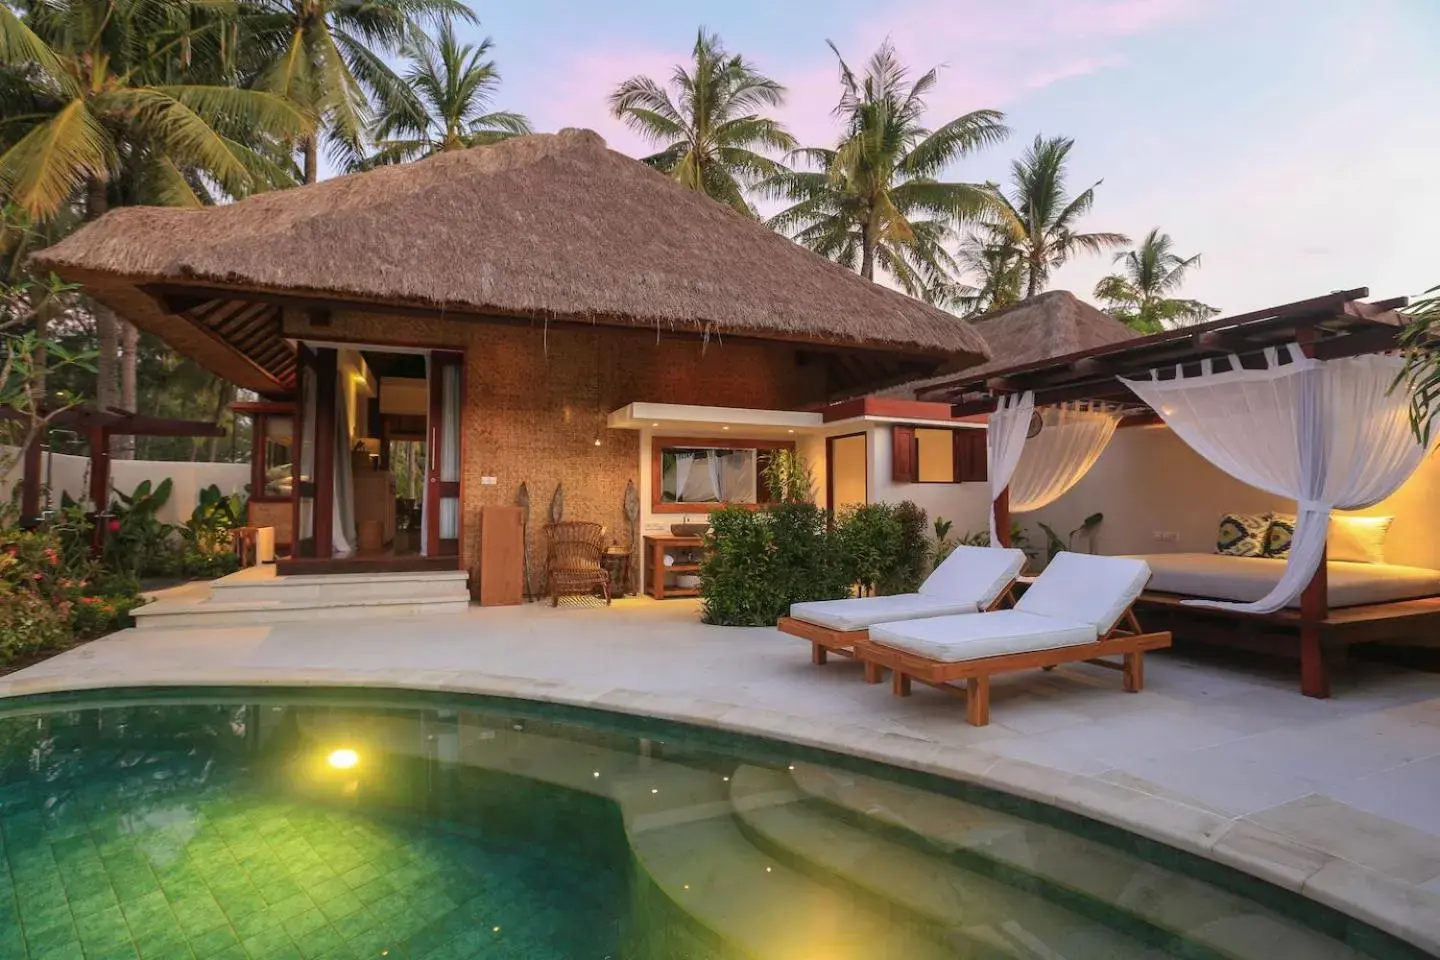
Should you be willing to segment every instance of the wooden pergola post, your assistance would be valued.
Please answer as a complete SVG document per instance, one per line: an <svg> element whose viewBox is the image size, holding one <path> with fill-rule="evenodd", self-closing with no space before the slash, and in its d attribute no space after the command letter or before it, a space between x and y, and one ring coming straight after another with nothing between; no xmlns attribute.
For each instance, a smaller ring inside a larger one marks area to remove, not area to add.
<svg viewBox="0 0 1440 960"><path fill-rule="evenodd" d="M1011 540L1010 499L1008 486L993 500L993 512L998 542L997 546L1007 548L1012 547Z"/></svg>
<svg viewBox="0 0 1440 960"><path fill-rule="evenodd" d="M98 556L103 550L107 535L110 477L110 431L103 427L91 427L88 432L90 460L89 498L94 506L95 523L92 533L92 552Z"/></svg>
<svg viewBox="0 0 1440 960"><path fill-rule="evenodd" d="M1324 622L1328 616L1328 552L1322 552L1320 564L1301 596L1300 655L1302 693L1306 696L1323 699L1331 696L1328 668L1325 662L1324 637Z"/></svg>
<svg viewBox="0 0 1440 960"><path fill-rule="evenodd" d="M35 432L23 451L20 509L20 525L22 529L32 529L40 524L41 516L42 459L43 443L46 432L43 428Z"/></svg>

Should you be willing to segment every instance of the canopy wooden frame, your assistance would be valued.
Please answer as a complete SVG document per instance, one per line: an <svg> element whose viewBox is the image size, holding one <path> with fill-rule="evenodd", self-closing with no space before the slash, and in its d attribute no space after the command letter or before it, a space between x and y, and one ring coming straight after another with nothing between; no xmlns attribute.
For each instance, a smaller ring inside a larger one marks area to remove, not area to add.
<svg viewBox="0 0 1440 960"><path fill-rule="evenodd" d="M1137 378L1157 369L1163 378L1173 376L1177 367L1187 375L1199 374L1202 361L1212 360L1225 369L1235 356L1243 367L1262 367L1265 349L1298 342L1307 356L1325 360L1396 350L1403 330L1403 318L1395 312L1410 302L1402 297L1366 303L1369 288L1361 287L1315 297L976 376L961 374L926 386L919 399L951 401L953 417L992 414L1002 396L1033 390L1036 407L1076 400L1121 401L1143 407L1121 378ZM1298 649L1279 651L1299 653L1302 694L1322 699L1332 695L1327 661L1349 644L1393 637L1422 636L1440 627L1440 598L1344 609L1331 616L1324 559L1302 596L1300 610L1261 615L1180 607L1181 596L1155 593L1142 594L1140 605L1169 619L1200 619L1220 625L1195 631L1214 641L1277 653L1274 637L1298 634ZM992 508L1001 545L1010 545L1009 489L997 495ZM1126 423L1160 423L1159 415L1147 410L1127 418Z"/></svg>

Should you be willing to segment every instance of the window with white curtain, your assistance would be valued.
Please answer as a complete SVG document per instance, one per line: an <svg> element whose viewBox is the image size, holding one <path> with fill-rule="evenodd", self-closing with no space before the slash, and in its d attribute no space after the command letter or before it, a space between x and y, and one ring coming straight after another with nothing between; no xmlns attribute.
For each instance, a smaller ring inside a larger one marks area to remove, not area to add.
<svg viewBox="0 0 1440 960"><path fill-rule="evenodd" d="M661 479L660 502L671 504L686 504L757 503L760 486L760 450L753 448L720 448L664 447L661 454Z"/></svg>

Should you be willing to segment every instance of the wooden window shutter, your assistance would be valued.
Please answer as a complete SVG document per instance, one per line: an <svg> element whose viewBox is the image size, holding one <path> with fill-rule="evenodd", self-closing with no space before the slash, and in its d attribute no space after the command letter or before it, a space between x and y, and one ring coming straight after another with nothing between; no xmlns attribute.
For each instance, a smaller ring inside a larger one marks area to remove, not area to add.
<svg viewBox="0 0 1440 960"><path fill-rule="evenodd" d="M892 480L896 483L911 483L918 481L918 456L916 430L913 426L895 424L892 428Z"/></svg>
<svg viewBox="0 0 1440 960"><path fill-rule="evenodd" d="M987 452L987 431L982 429L957 429L953 432L955 465L955 483L988 481Z"/></svg>

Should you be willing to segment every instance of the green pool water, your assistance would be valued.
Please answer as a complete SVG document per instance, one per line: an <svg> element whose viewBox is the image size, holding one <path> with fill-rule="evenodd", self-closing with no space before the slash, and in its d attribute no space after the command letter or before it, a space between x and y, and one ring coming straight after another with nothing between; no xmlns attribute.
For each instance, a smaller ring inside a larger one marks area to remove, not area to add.
<svg viewBox="0 0 1440 960"><path fill-rule="evenodd" d="M1370 928L1242 875L1053 810L990 792L813 751L654 721L513 701L354 691L119 691L0 704L0 960L399 958L406 960L627 958L825 960L852 958L1300 958L1417 957L1423 954Z"/></svg>

